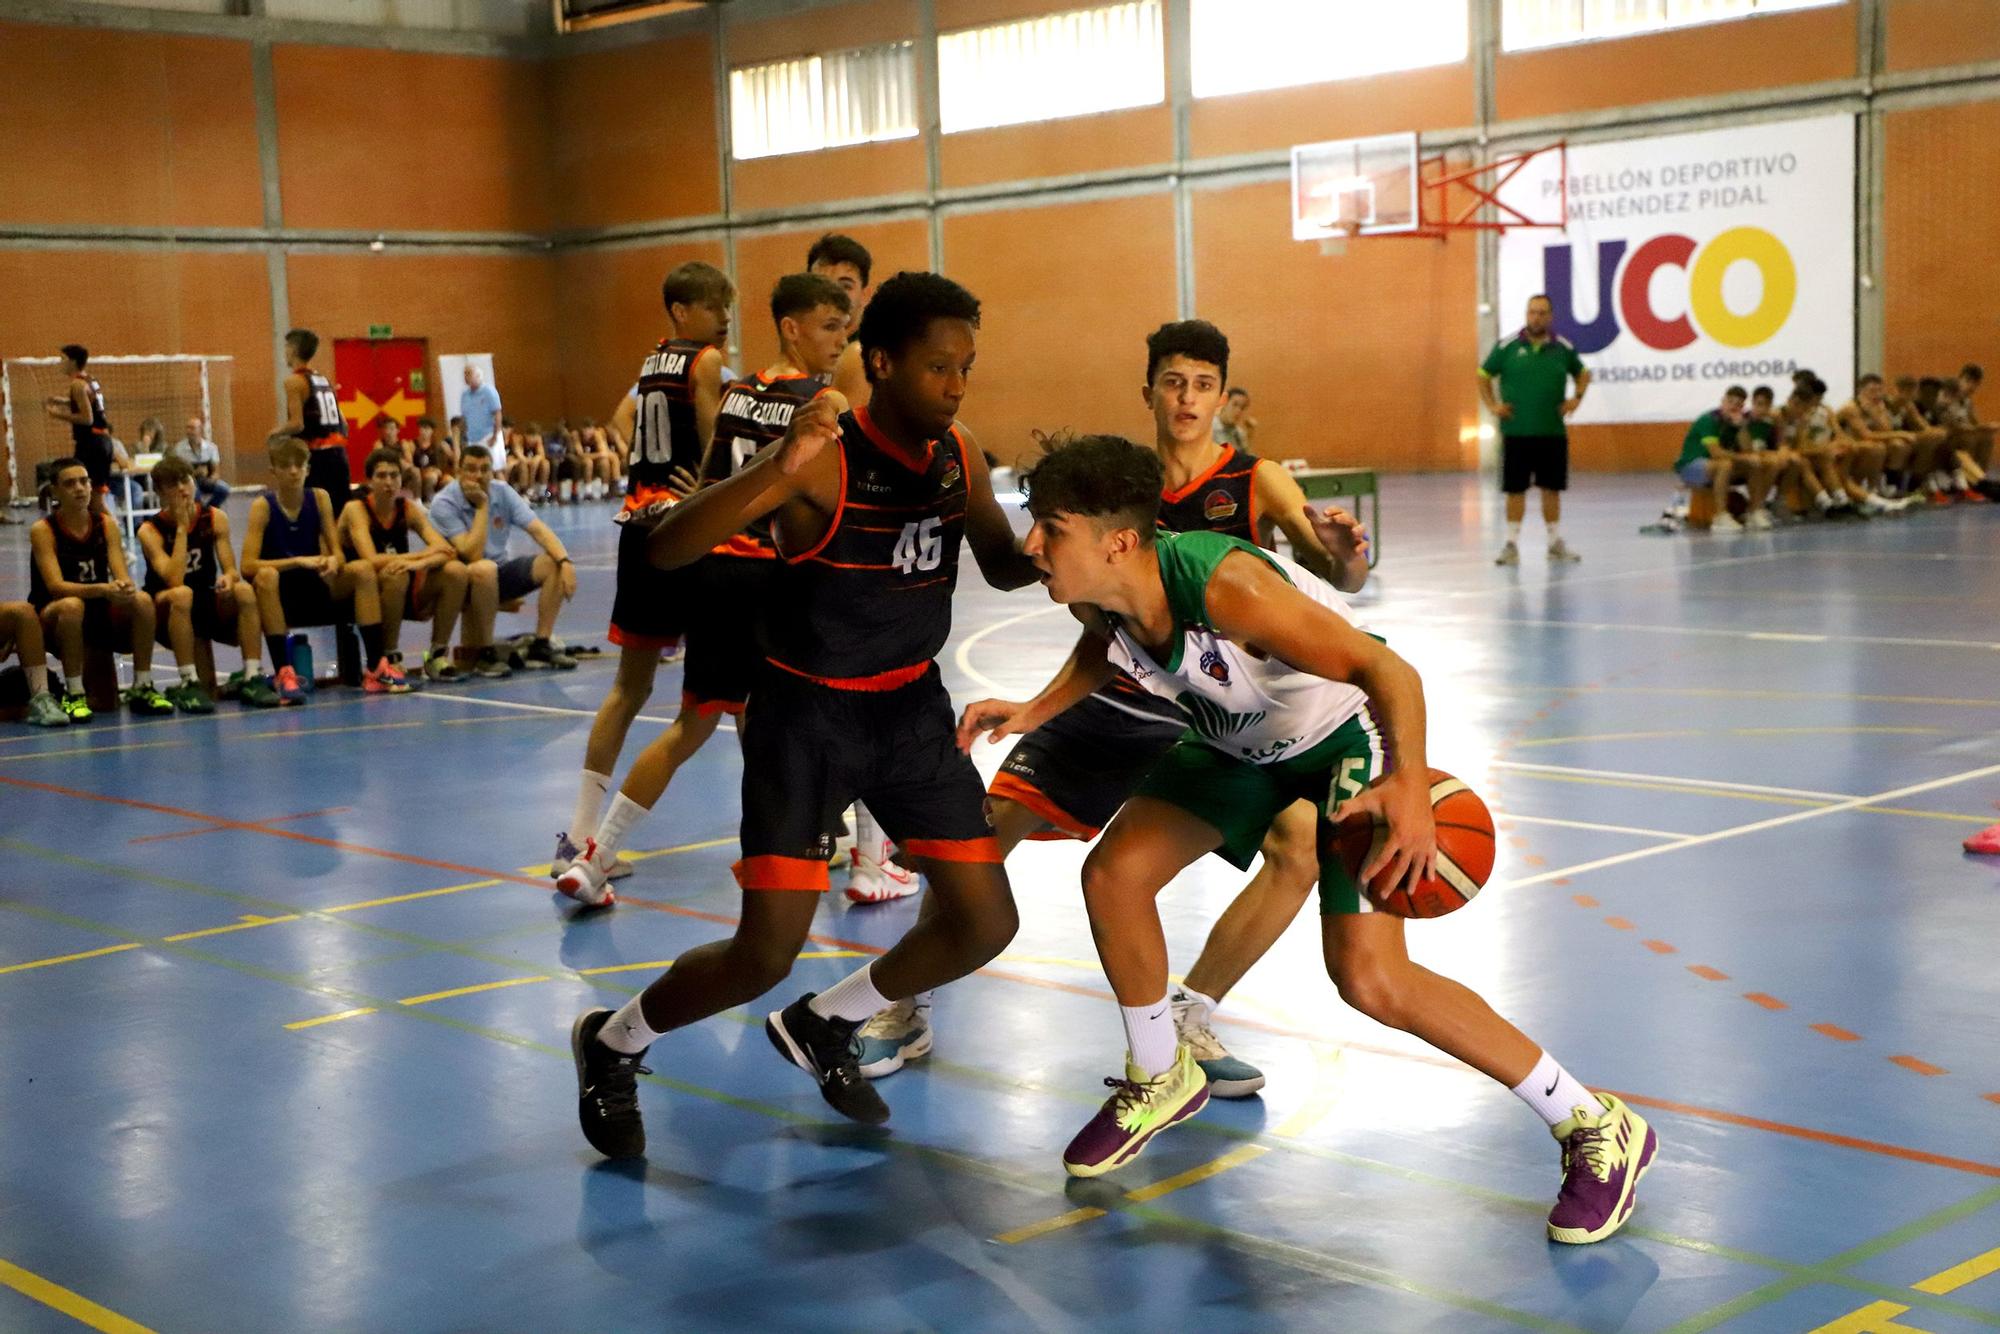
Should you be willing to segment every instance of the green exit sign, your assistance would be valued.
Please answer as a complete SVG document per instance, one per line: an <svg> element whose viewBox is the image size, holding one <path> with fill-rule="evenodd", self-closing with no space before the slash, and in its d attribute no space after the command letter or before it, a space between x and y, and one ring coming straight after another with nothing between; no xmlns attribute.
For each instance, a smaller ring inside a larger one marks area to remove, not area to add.
<svg viewBox="0 0 2000 1334"><path fill-rule="evenodd" d="M390 324L371 324L368 335L371 339L386 339L392 337L392 330Z"/></svg>

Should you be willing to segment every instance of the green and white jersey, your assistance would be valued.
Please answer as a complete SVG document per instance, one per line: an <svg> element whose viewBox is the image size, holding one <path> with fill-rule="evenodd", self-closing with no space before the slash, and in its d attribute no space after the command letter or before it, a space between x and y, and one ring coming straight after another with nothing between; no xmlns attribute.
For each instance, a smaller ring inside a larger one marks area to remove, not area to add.
<svg viewBox="0 0 2000 1334"><path fill-rule="evenodd" d="M1222 636L1208 623L1205 591L1219 563L1232 552L1244 551L1268 563L1295 588L1361 629L1352 607L1336 589L1287 558L1232 537L1199 531L1159 534L1156 545L1165 590L1178 630L1166 661L1156 660L1113 616L1109 658L1148 692L1177 703L1189 716L1194 733L1218 751L1251 764L1270 764L1308 750L1365 710L1367 698L1360 689L1297 670L1275 659L1260 657Z"/></svg>

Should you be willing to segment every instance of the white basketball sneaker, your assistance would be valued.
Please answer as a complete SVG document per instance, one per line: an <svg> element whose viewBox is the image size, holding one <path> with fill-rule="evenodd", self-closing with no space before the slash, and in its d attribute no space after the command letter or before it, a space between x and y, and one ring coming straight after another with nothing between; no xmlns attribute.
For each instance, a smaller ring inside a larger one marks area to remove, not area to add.
<svg viewBox="0 0 2000 1334"><path fill-rule="evenodd" d="M609 856L601 853L594 839L589 839L581 855L556 880L556 890L588 907L608 906L616 902L616 896L609 883L616 863L615 855Z"/></svg>
<svg viewBox="0 0 2000 1334"><path fill-rule="evenodd" d="M852 807L854 836L846 896L852 903L877 904L910 896L920 889L920 878L915 872L896 865L893 860L896 847L863 803L858 802Z"/></svg>

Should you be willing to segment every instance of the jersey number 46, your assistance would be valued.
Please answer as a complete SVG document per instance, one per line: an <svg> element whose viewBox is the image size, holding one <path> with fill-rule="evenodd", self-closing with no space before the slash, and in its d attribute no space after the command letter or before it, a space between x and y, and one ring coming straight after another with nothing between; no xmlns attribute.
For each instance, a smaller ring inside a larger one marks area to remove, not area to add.
<svg viewBox="0 0 2000 1334"><path fill-rule="evenodd" d="M916 571L930 571L938 568L942 558L942 539L938 531L942 520L936 516L917 522L911 522L904 525L892 556L892 565L901 572L907 574Z"/></svg>

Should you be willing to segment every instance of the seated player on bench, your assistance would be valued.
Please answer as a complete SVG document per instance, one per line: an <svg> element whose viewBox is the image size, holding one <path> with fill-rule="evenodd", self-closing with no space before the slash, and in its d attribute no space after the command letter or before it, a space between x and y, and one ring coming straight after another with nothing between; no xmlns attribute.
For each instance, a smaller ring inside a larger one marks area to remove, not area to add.
<svg viewBox="0 0 2000 1334"><path fill-rule="evenodd" d="M387 670L378 676L384 690L393 694L409 690L399 645L403 620L432 621L431 644L422 664L426 677L437 682L458 679L450 654L451 631L465 602L469 570L431 523L423 506L399 492L405 466L400 453L385 446L373 450L367 460L367 483L362 495L347 504L340 521L342 545L350 557L370 563L375 572L381 606ZM412 551L412 536L421 544Z"/></svg>
<svg viewBox="0 0 2000 1334"><path fill-rule="evenodd" d="M46 647L40 619L32 605L26 601L0 602L0 660L11 654L19 656L21 673L27 693L24 721L30 725L45 727L68 726L71 718L49 690Z"/></svg>
<svg viewBox="0 0 2000 1334"><path fill-rule="evenodd" d="M182 682L165 693L186 712L211 712L217 688L213 649L216 642L238 646L243 660L240 699L248 707L277 707L281 701L262 667L261 623L253 588L238 574L226 512L199 501L197 480L184 460L170 455L155 465L150 476L160 509L139 525L138 535L147 568L143 587L156 607L157 640L176 654Z"/></svg>

